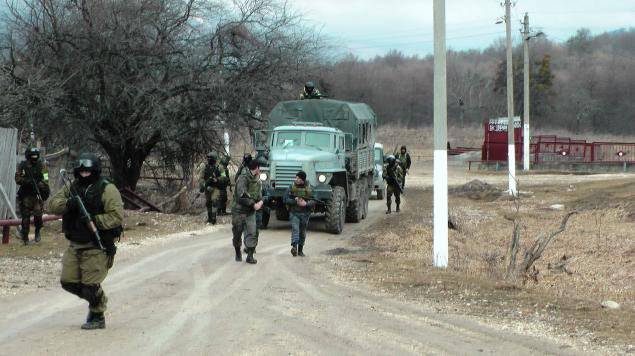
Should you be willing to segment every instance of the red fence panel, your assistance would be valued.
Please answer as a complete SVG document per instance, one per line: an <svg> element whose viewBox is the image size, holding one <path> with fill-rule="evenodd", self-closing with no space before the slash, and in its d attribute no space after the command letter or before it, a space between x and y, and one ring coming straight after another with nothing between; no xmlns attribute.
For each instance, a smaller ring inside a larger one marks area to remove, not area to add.
<svg viewBox="0 0 635 356"><path fill-rule="evenodd" d="M635 163L635 143L615 142L596 142L590 143L585 140L566 137L559 137L555 135L539 135L531 137L530 150L530 157L533 163L550 162L593 163L614 163L618 162ZM498 161L507 161L507 118L484 120L484 142L481 150L482 154L481 160L489 162ZM519 118L515 118L515 128L514 133L515 139L516 159L520 160L523 153L523 139Z"/></svg>

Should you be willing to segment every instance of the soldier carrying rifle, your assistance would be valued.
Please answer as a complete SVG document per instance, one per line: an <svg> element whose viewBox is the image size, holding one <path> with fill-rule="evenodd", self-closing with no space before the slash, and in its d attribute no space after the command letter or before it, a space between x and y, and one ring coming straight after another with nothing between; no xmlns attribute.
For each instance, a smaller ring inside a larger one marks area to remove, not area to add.
<svg viewBox="0 0 635 356"><path fill-rule="evenodd" d="M116 251L115 240L122 234L123 204L118 188L101 176L101 166L98 156L88 153L82 153L73 171L75 179L71 184L67 184L53 196L49 204L50 210L55 214L63 214L62 226L65 236L70 242L69 248L64 252L60 281L63 289L89 302L89 314L81 329L105 329L105 313L108 300L101 286L113 264ZM61 176L66 181L65 172L61 171Z"/></svg>
<svg viewBox="0 0 635 356"><path fill-rule="evenodd" d="M22 219L21 226L21 235L24 245L28 245L29 241L30 216L34 216L35 236L35 242L39 242L41 238L40 231L43 225L42 217L44 201L49 198L50 190L48 183L48 169L45 163L40 158L40 152L38 148L26 148L25 155L26 160L21 162L15 174L15 182L20 186L18 192L18 200Z"/></svg>
<svg viewBox="0 0 635 356"><path fill-rule="evenodd" d="M392 195L395 194L396 212L400 212L400 195L404 192L401 184L403 177L403 172L394 155L389 155L386 159L387 164L384 166L383 173L383 179L385 179L387 183L387 199L386 203L387 205L387 209L386 214L390 214L391 212Z"/></svg>

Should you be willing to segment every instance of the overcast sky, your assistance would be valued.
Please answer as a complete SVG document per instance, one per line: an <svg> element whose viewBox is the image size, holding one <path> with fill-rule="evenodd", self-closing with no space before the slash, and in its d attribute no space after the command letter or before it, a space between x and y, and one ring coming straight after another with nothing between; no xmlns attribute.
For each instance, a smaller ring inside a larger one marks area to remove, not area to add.
<svg viewBox="0 0 635 356"><path fill-rule="evenodd" d="M397 49L409 55L416 54L422 55L431 54L433 50L433 0L288 0L292 7L306 16L310 23L332 39L344 53L351 53L365 59L383 54L391 49ZM635 27L635 0L615 0L609 1L587 0L517 0L512 10L512 31L515 41L519 41L521 22L525 12L529 13L531 28L544 31L551 40L563 42L583 26L589 28L593 34L624 28ZM498 18L504 15L504 9L501 5L502 0L446 0L447 47L455 50L474 49L483 49L505 35L505 24L494 24Z"/></svg>

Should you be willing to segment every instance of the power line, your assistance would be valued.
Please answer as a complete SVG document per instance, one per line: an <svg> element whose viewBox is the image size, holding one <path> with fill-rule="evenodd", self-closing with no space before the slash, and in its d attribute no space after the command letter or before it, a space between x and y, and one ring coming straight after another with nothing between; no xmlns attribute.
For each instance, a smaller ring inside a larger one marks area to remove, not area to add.
<svg viewBox="0 0 635 356"><path fill-rule="evenodd" d="M389 40L399 38L406 38L426 36L431 36L434 34L428 31L422 32L415 32L410 31L406 32L400 32L404 34L399 34L399 32L392 33L374 37L366 37L362 38L350 37L339 36L340 39L348 41L368 41L385 40ZM477 30L486 28L490 28L494 26L494 24L489 25L485 25L471 28L462 28L449 31L447 32L452 33L469 32Z"/></svg>
<svg viewBox="0 0 635 356"><path fill-rule="evenodd" d="M416 45L433 43L433 39L429 40L418 41L403 43L395 43L383 45L368 46L358 47L352 47L344 46L351 50L369 49L378 48L383 48L394 47L398 46L401 47L406 46L406 47L410 46L414 46ZM499 34L500 36L501 32L499 31L494 32L475 34L462 36L448 37L447 40L452 40L470 38L484 37Z"/></svg>

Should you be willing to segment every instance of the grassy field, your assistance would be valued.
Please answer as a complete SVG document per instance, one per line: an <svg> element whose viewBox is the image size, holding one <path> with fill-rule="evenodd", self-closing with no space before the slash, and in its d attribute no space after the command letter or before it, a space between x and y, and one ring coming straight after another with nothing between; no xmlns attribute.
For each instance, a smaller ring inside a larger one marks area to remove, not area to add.
<svg viewBox="0 0 635 356"><path fill-rule="evenodd" d="M440 271L432 266L433 233L432 218L432 190L413 186L406 189L406 206L399 215L393 214L367 228L353 242L355 253L339 256L341 272L353 280L362 280L374 285L377 289L415 300L423 300L433 305L440 311L469 314L494 320L537 322L570 336L584 336L601 345L622 345L620 350L626 350L635 338L635 201L635 178L608 179L590 182L574 182L567 174L549 183L531 184L530 176L525 177L524 194L517 204L504 195L461 194L462 187L453 188L449 201L450 217L458 229L449 231L449 269ZM557 229L566 213L575 210L565 230L553 239L529 275L510 278L506 275L514 217L517 210L520 217L521 246L518 259L522 260L524 253L536 239ZM608 300L620 303L617 311L601 308L600 303ZM499 192L506 187L495 185ZM559 203L563 208L552 208Z"/></svg>

